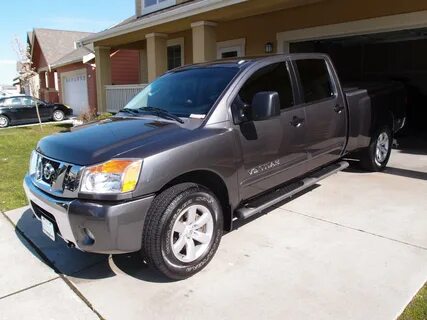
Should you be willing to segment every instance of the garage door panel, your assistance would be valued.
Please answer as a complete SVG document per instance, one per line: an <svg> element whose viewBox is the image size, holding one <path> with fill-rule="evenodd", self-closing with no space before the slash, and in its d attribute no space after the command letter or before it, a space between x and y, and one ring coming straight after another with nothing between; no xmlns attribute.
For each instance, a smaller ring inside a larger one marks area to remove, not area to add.
<svg viewBox="0 0 427 320"><path fill-rule="evenodd" d="M63 81L64 103L72 107L75 115L78 115L89 111L88 93L87 78L86 72L82 72L80 73L64 74Z"/></svg>

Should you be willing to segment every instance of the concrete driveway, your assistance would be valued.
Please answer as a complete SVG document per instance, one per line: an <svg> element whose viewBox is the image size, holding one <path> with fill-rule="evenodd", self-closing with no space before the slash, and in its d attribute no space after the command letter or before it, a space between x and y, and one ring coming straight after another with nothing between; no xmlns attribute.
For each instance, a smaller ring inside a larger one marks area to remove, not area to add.
<svg viewBox="0 0 427 320"><path fill-rule="evenodd" d="M326 179L310 191L279 206L243 225L225 236L216 256L209 266L199 274L185 281L168 282L143 265L138 255L109 256L86 254L66 247L63 242L52 242L42 234L39 223L31 217L30 211L25 208L5 213L10 221L0 217L0 252L4 253L0 261L0 319L38 318L43 319L95 319L99 317L110 319L314 319L393 319L398 316L427 279L427 147L426 150L393 151L392 159L385 173L365 173L350 169ZM18 227L14 231L12 223Z"/></svg>

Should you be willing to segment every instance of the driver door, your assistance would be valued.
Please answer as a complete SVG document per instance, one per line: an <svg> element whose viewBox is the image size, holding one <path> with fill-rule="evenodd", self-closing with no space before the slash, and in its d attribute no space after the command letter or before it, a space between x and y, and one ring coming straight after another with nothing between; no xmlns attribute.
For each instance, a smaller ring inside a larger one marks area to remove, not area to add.
<svg viewBox="0 0 427 320"><path fill-rule="evenodd" d="M239 107L246 109L245 115L246 119L239 125L238 132L243 164L239 171L240 191L242 199L247 199L305 173L304 167L307 159L306 144L305 115L305 108L296 102L297 95L293 89L293 79L288 62L283 61L260 68L249 77L243 85L233 103L233 108ZM255 94L264 91L273 91L279 94L281 109L281 116L262 121L252 121L250 114L250 105Z"/></svg>

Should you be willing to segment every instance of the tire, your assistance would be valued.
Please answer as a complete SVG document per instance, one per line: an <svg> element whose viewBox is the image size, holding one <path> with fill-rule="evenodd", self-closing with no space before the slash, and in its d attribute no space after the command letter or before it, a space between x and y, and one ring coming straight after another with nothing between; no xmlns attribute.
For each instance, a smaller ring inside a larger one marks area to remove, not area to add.
<svg viewBox="0 0 427 320"><path fill-rule="evenodd" d="M141 252L146 262L152 267L170 279L177 280L185 279L199 272L210 262L219 246L223 232L223 216L221 206L216 196L207 189L199 185L191 183L184 183L173 186L159 194L154 200L147 214L143 232L143 242ZM201 217L204 217L201 225L196 225Z"/></svg>
<svg viewBox="0 0 427 320"><path fill-rule="evenodd" d="M63 121L65 117L65 113L61 110L56 110L54 111L52 116L54 121Z"/></svg>
<svg viewBox="0 0 427 320"><path fill-rule="evenodd" d="M5 128L9 126L10 122L9 118L8 117L4 115L0 115L0 128Z"/></svg>
<svg viewBox="0 0 427 320"><path fill-rule="evenodd" d="M370 171L376 172L384 170L389 160L392 148L393 138L392 131L387 125L378 130L372 139L370 145L365 149L361 152L360 159L360 164L363 169Z"/></svg>

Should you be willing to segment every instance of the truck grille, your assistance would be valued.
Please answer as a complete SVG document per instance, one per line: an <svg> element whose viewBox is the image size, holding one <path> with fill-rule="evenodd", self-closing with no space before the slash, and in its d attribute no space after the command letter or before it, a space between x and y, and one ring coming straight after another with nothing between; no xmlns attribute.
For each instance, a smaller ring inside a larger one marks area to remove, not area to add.
<svg viewBox="0 0 427 320"><path fill-rule="evenodd" d="M40 154L37 154L36 167L36 171L32 178L35 185L44 191L53 195L66 198L75 198L78 192L82 167L77 165L74 165L51 159Z"/></svg>

